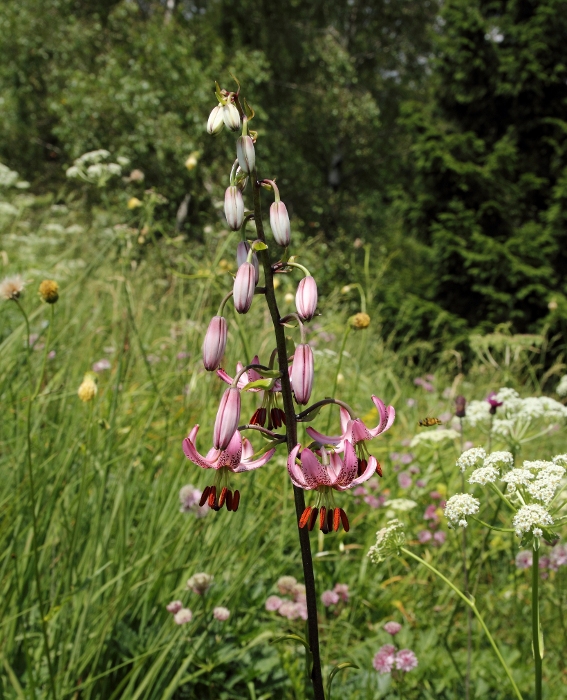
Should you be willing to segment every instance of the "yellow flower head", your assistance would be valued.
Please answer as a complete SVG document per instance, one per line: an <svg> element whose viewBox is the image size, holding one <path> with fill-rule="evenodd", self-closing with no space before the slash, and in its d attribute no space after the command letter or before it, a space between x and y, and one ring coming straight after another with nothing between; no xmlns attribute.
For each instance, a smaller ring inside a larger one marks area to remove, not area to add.
<svg viewBox="0 0 567 700"><path fill-rule="evenodd" d="M367 328L370 324L370 317L367 313L360 312L351 317L349 320L351 327L356 330L361 330Z"/></svg>
<svg viewBox="0 0 567 700"><path fill-rule="evenodd" d="M142 206L142 201L140 200L136 197L131 197L128 201L127 205L128 209L132 210L138 208Z"/></svg>
<svg viewBox="0 0 567 700"><path fill-rule="evenodd" d="M40 283L39 290L39 294L43 301L49 304L53 304L56 303L59 297L59 287L57 282L53 280L44 280Z"/></svg>
<svg viewBox="0 0 567 700"><path fill-rule="evenodd" d="M77 392L80 399L82 401L85 403L90 402L96 395L98 390L96 380L96 376L91 372L87 372L84 376L84 378Z"/></svg>
<svg viewBox="0 0 567 700"><path fill-rule="evenodd" d="M194 169L197 166L200 153L197 151L195 151L190 154L185 162L185 167L190 171Z"/></svg>

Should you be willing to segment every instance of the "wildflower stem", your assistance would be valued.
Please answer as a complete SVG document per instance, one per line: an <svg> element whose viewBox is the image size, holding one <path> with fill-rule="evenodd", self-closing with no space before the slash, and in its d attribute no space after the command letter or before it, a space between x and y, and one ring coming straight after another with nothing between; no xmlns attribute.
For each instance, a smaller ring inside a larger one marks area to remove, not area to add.
<svg viewBox="0 0 567 700"><path fill-rule="evenodd" d="M231 290L222 300L218 308L217 315L218 316L222 316L223 314L224 307L228 301L233 295L233 290Z"/></svg>
<svg viewBox="0 0 567 700"><path fill-rule="evenodd" d="M485 527L490 528L488 529L496 531L501 532L515 532L515 528L500 528L489 524L474 516L468 516L472 519L476 521Z"/></svg>
<svg viewBox="0 0 567 700"><path fill-rule="evenodd" d="M57 698L54 673L52 664L42 592L38 558L38 527L36 511L36 501L32 459L31 424L34 395L33 381L31 370L31 364L30 329L28 316L18 300L14 300L23 316L26 327L26 355L30 395L28 399L27 409L26 432L28 477L32 523L33 563L38 600L38 605L40 616L44 650L48 667L50 690L53 700Z"/></svg>
<svg viewBox="0 0 567 700"><path fill-rule="evenodd" d="M532 574L532 641L535 669L535 700L541 700L542 696L542 674L543 638L541 632L539 614L539 547L537 542L533 549Z"/></svg>
<svg viewBox="0 0 567 700"><path fill-rule="evenodd" d="M278 308L273 281L273 274L268 249L258 252L264 270L266 291L265 296L272 319L278 354L278 361L281 374L281 390L286 420L287 442L288 453L292 451L297 442L297 424L288 368L288 358L285 331L280 321L281 316ZM312 656L312 664L311 680L315 700L325 700L325 696L322 677L319 645L317 615L317 602L309 534L307 528L298 528L302 559L308 616L307 622L310 652ZM257 173L254 169L253 178L254 215L258 237L263 243L265 240L261 211L260 192L261 185L257 179ZM294 498L298 525L305 506L303 490L294 486Z"/></svg>
<svg viewBox="0 0 567 700"><path fill-rule="evenodd" d="M468 597L461 591L446 577L432 565L423 559L404 547L400 547L400 551L427 568L451 588L473 612L486 635L497 657L506 673L518 700L523 700L522 696L501 653L476 606L475 602ZM541 695L536 697L536 700L541 700Z"/></svg>
<svg viewBox="0 0 567 700"><path fill-rule="evenodd" d="M338 376L339 376L342 364L342 360L346 345L347 339L350 333L351 329L351 325L347 323L340 348L338 361L333 382L333 388L331 393L333 397L336 392L338 381ZM331 421L331 414L329 414L326 431L328 433L330 429ZM354 416L349 408L349 412L352 418Z"/></svg>

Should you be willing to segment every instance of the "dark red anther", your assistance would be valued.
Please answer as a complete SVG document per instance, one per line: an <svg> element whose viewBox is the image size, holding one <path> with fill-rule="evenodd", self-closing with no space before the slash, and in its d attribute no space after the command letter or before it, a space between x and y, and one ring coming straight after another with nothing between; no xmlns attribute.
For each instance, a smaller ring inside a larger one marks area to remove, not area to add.
<svg viewBox="0 0 567 700"><path fill-rule="evenodd" d="M358 459L358 463L357 476L360 476L359 477L363 474L366 469L368 464L366 459L362 459L360 458Z"/></svg>
<svg viewBox="0 0 567 700"><path fill-rule="evenodd" d="M336 507L333 511L333 529L335 532L338 531L340 523L340 509Z"/></svg>
<svg viewBox="0 0 567 700"><path fill-rule="evenodd" d="M227 511L231 511L232 509L233 499L231 490L227 490L225 501L226 505Z"/></svg>
<svg viewBox="0 0 567 700"><path fill-rule="evenodd" d="M281 409L278 409L279 413L280 413L280 417L283 425L286 425L286 418L285 411Z"/></svg>
<svg viewBox="0 0 567 700"><path fill-rule="evenodd" d="M311 512L311 514L308 527L309 531L312 531L314 527L317 517L318 512L318 508L314 507Z"/></svg>
<svg viewBox="0 0 567 700"><path fill-rule="evenodd" d="M233 495L232 504L232 511L235 512L239 509L238 508L240 500L240 494L238 490L235 490Z"/></svg>
<svg viewBox="0 0 567 700"><path fill-rule="evenodd" d="M228 490L227 487L223 487L221 491L221 493L219 497L218 504L219 508L222 508L225 502L226 496Z"/></svg>
<svg viewBox="0 0 567 700"><path fill-rule="evenodd" d="M213 508L215 506L216 496L216 488L214 485L210 487L210 490L208 498L208 503L209 507Z"/></svg>
<svg viewBox="0 0 567 700"><path fill-rule="evenodd" d="M332 531L333 525L334 516L333 515L333 510L335 509L328 509L327 516L327 521L326 525L327 529L328 532Z"/></svg>
<svg viewBox="0 0 567 700"><path fill-rule="evenodd" d="M383 476L382 469L382 468L379 462L377 462L376 471L377 474L381 477Z"/></svg>
<svg viewBox="0 0 567 700"><path fill-rule="evenodd" d="M211 488L210 486L206 486L202 494L199 502L199 506L202 507L207 502Z"/></svg>
<svg viewBox="0 0 567 700"><path fill-rule="evenodd" d="M249 421L251 425L258 425L265 426L266 418L266 408L258 408L254 413Z"/></svg>
<svg viewBox="0 0 567 700"><path fill-rule="evenodd" d="M270 412L271 422L273 426L277 428L281 427L282 424L279 409L275 408L272 408Z"/></svg>
<svg viewBox="0 0 567 700"><path fill-rule="evenodd" d="M305 508L299 521L299 528L304 528L307 524L310 516L313 509L311 506L309 506Z"/></svg>
<svg viewBox="0 0 567 700"><path fill-rule="evenodd" d="M323 528L326 523L326 513L327 509L325 507L321 507L319 517L319 526L322 531L324 529Z"/></svg>
<svg viewBox="0 0 567 700"><path fill-rule="evenodd" d="M339 508L340 517L342 522L343 527L346 533L347 532L348 532L350 528L349 522L347 516L345 512L342 508Z"/></svg>

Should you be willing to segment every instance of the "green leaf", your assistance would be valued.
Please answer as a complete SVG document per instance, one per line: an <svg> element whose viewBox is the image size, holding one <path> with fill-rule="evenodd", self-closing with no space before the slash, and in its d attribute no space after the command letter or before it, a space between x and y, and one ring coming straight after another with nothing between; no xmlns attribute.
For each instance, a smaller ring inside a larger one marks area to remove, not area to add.
<svg viewBox="0 0 567 700"><path fill-rule="evenodd" d="M277 379L281 377L281 372L277 369L272 369L270 370L260 370L261 374L266 378L273 378Z"/></svg>
<svg viewBox="0 0 567 700"><path fill-rule="evenodd" d="M357 665L349 661L345 662L342 662L338 664L333 668L329 674L328 680L327 691L327 699L330 700L331 696L331 689L332 681L339 671L349 668L360 669Z"/></svg>
<svg viewBox="0 0 567 700"><path fill-rule="evenodd" d="M304 638L299 635L295 634L287 634L274 639L269 643L274 644L284 641L296 641L300 643L305 647L309 672L309 676L311 673L313 660L311 651L308 642Z"/></svg>
<svg viewBox="0 0 567 700"><path fill-rule="evenodd" d="M258 251L267 250L268 248L267 244L261 240L257 240L252 243L251 247L254 251Z"/></svg>
<svg viewBox="0 0 567 700"><path fill-rule="evenodd" d="M261 379L251 382L244 387L244 390L247 391L256 388L267 390L271 389L274 383L274 379L267 378L265 379Z"/></svg>
<svg viewBox="0 0 567 700"><path fill-rule="evenodd" d="M301 422L310 422L314 420L318 415L321 410L322 406L319 406L303 418Z"/></svg>

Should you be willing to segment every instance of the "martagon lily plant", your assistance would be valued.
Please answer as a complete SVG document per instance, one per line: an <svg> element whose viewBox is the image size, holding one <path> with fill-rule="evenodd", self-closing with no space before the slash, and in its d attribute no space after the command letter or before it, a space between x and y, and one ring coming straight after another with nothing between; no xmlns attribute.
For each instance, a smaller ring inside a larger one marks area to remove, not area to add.
<svg viewBox="0 0 567 700"><path fill-rule="evenodd" d="M256 160L257 133L248 129L255 113L239 92L228 92L216 85L217 106L212 110L207 126L209 134L218 135L224 128L241 132L236 144L236 155L225 196L225 215L230 229L241 232L241 240L235 252L238 267L232 292L223 299L216 315L211 320L203 343L203 364L208 371L215 371L228 386L221 399L214 426L212 447L203 457L197 449L196 442L199 425L194 426L183 443L184 454L198 467L212 470L214 475L202 493L201 502L216 510L238 511L241 492L234 487L234 475L263 467L281 446L287 446L287 467L293 488L306 594L308 640L293 637L304 644L315 700L324 700L325 696L318 639L317 602L309 533L317 525L324 534L350 527L342 492L355 487L381 471L380 465L369 453L366 443L390 428L395 418L394 408L371 396L379 416L378 426L368 429L345 402L329 397L310 404L314 377L314 357L307 339L306 325L316 316L318 300L316 281L309 271L290 254L291 230L289 215L275 181L258 178ZM275 346L266 366L256 356L248 366L238 363L233 377L222 367L227 341L227 325L223 309L231 298L237 312L244 315L248 312L257 295L267 304L273 325ZM312 420L327 403L340 406L341 435L332 436L307 428L311 443L304 445L298 443L297 424ZM275 291L274 276L301 273L296 295L296 313L281 317ZM261 400L248 421L241 419L241 394L249 390ZM272 236L268 240L264 230L261 202L262 188L274 194L269 214ZM256 453L243 432L260 432L267 441ZM286 340L285 329L291 327L299 329L300 342L296 345ZM243 194L250 179L253 207L246 211ZM251 219L255 225L255 240L247 240L246 226ZM338 670L352 664L344 663L330 671L327 688ZM305 501L304 492L309 492L309 505Z"/></svg>

